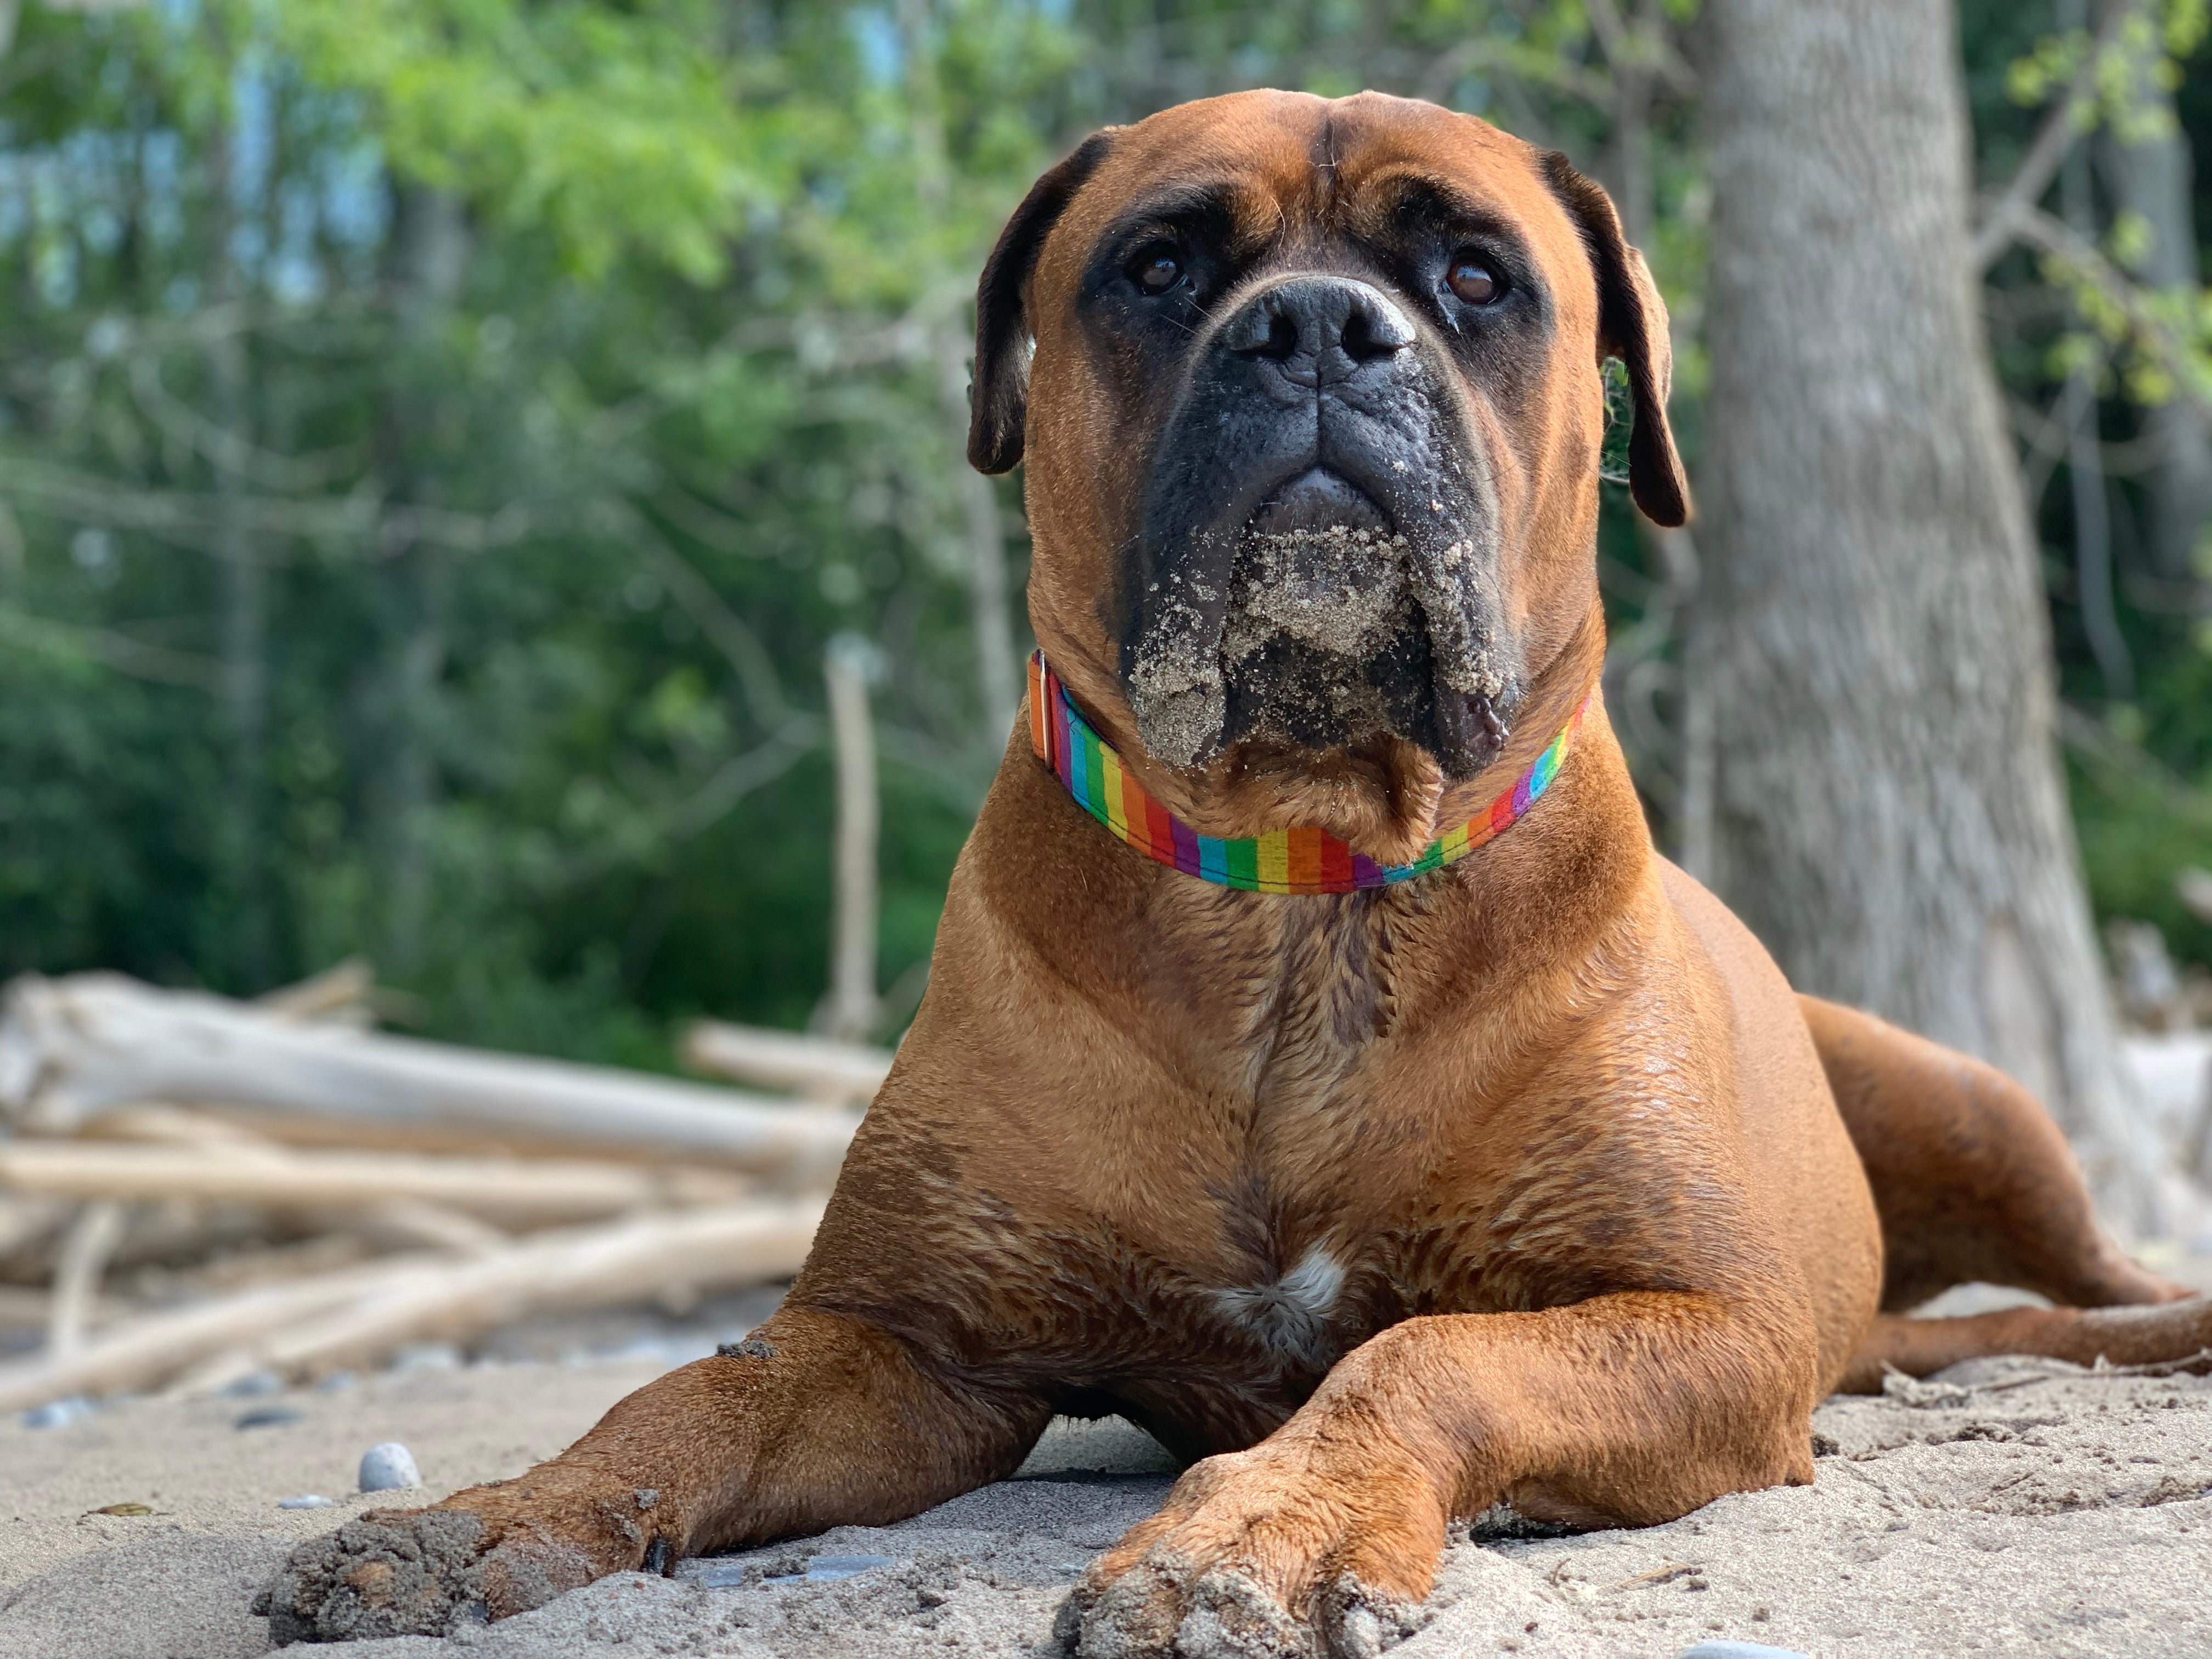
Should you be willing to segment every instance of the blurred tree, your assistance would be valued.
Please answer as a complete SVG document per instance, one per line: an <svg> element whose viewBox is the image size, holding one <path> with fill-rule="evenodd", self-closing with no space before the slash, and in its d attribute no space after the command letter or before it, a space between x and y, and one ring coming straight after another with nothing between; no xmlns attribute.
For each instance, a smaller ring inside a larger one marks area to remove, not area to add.
<svg viewBox="0 0 2212 1659"><path fill-rule="evenodd" d="M1243 85L1395 90L1482 113L1605 179L1668 292L1676 335L1676 424L1694 468L1702 451L1709 204L1691 0L287 0L91 9L0 5L18 26L0 64L0 970L101 965L248 992L362 949L380 957L422 1027L471 1041L665 1064L668 1022L696 1010L796 1024L817 1015L830 975L833 793L822 665L829 640L850 633L881 652L879 987L889 1031L918 997L945 878L1004 741L1006 689L1022 647L1023 532L1015 493L959 465L969 292L991 235L1036 171L1097 125ZM2152 130L2121 118L2161 91L2192 143L2212 138L2212 76L2180 76L2199 0L2081 0L2088 30L2066 27L2057 0L1960 0L1977 145L1994 184L1978 240L1989 318L2044 551L2079 816L2100 909L2156 919L2184 951L2212 963L2212 927L2179 903L2173 872L2212 860L2212 589L2152 568L2161 430L2201 431L2208 322L2200 289L2146 259L2170 247L2107 148ZM1613 627L1607 694L1662 842L1696 864L1714 798L1709 681L1686 673L1685 629L1701 593L1698 544L1644 534L1608 487L1599 552ZM2136 685L2117 698L2094 652L2074 501L2108 505L2111 615ZM2042 210L2077 139L2099 145L2086 218Z"/></svg>
<svg viewBox="0 0 2212 1659"><path fill-rule="evenodd" d="M2175 110L2172 79L2179 70L2156 39L2158 20L2139 0L2101 0L2100 33L2127 48L2118 66L2125 77L2117 112L2098 134L2098 156L2134 274L2155 293L2194 297L2201 289L2200 259L2191 192L2192 160ZM2143 410L2142 423L2156 454L2145 476L2148 520L2144 538L2148 568L2162 581L2186 588L2200 576L2194 563L2200 537L2212 515L2212 437L2203 410L2185 397L2169 397Z"/></svg>
<svg viewBox="0 0 2212 1659"><path fill-rule="evenodd" d="M938 335L955 333L980 246L1048 151L1025 100L1062 62L1051 25L979 4L919 14L934 58L935 161L915 162L908 76L866 8L398 1L266 8L210 4L73 17L33 9L0 77L0 269L16 288L0 396L0 621L17 650L0 669L16 730L0 735L0 968L105 963L252 991L348 949L372 948L433 1028L481 1041L656 1058L659 1016L699 1007L791 1020L814 1005L827 964L829 764L804 693L831 633L879 635L903 690L890 759L884 954L894 980L925 959L943 878L1004 738L1004 713L951 664L978 661L968 536L980 520L999 538L994 685L1015 672L999 498L955 472Z"/></svg>
<svg viewBox="0 0 2212 1659"><path fill-rule="evenodd" d="M1950 9L1917 0L1709 0L1706 116L1716 200L1708 334L1712 370L1701 495L1705 577L1691 660L1711 679L1717 753L1715 869L1719 887L1802 988L1876 1010L1909 1027L1990 1059L2036 1091L2069 1127L2118 1214L2148 1232L2172 1224L2158 1180L2163 1153L2132 1109L2118 1073L2113 1023L2059 781L2049 638L2030 536L1978 317L1969 259L1966 122Z"/></svg>

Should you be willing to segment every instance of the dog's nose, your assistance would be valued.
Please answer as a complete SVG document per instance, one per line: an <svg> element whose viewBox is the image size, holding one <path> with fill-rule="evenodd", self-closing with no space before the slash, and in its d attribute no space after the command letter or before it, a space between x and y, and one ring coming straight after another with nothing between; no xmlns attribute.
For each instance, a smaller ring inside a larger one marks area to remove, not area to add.
<svg viewBox="0 0 2212 1659"><path fill-rule="evenodd" d="M1403 312L1379 289L1354 279L1321 275L1292 278L1267 289L1248 301L1224 326L1222 337L1226 349L1246 358L1273 362L1286 378L1307 386L1349 379L1366 365L1386 360L1414 343L1415 331Z"/></svg>

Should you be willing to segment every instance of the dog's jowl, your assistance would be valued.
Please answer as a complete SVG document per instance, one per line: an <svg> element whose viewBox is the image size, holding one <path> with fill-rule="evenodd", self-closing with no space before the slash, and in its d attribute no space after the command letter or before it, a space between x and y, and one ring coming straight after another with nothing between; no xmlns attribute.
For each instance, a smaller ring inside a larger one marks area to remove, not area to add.
<svg viewBox="0 0 2212 1659"><path fill-rule="evenodd" d="M1997 1351L2130 1363L2192 1355L2212 1343L2212 1309L2130 1263L2100 1234L2064 1142L2035 1102L1990 1070L1848 1010L1799 998L1720 902L1655 854L1598 686L1605 645L1595 563L1607 357L1626 368L1632 498L1661 524L1689 511L1667 419L1668 337L1661 300L1602 192L1564 163L1474 119L1412 101L1255 93L1193 104L1094 137L1040 180L1010 222L980 283L971 459L991 472L1023 464L1033 544L1030 699L948 894L926 1002L857 1138L805 1269L759 1339L650 1383L558 1458L420 1511L373 1513L296 1554L268 1595L280 1638L386 1635L514 1613L604 1574L714 1548L900 1518L1014 1470L1054 1412L1125 1413L1192 1462L1164 1508L1090 1567L1060 1615L1060 1638L1082 1656L1371 1654L1417 1625L1449 1522L1497 1504L1568 1526L1654 1523L1736 1490L1812 1480L1808 1413L1823 1394ZM1903 1321L1903 1309L1968 1278L2026 1285L2059 1305L1961 1320Z"/></svg>

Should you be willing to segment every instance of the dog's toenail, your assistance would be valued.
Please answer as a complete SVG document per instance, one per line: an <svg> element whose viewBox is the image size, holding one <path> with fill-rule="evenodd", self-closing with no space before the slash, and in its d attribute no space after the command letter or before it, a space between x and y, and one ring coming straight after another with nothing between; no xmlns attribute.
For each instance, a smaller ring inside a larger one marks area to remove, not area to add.
<svg viewBox="0 0 2212 1659"><path fill-rule="evenodd" d="M669 1576L672 1567L672 1550L665 1536L655 1536L646 1551L642 1571L665 1577Z"/></svg>

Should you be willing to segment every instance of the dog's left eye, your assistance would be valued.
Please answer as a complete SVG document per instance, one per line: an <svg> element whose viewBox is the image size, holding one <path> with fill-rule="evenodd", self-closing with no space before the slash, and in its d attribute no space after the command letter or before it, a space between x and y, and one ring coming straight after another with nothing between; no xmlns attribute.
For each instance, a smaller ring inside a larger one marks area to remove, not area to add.
<svg viewBox="0 0 2212 1659"><path fill-rule="evenodd" d="M1475 253L1463 252L1454 256L1446 272L1446 284L1463 301L1472 306L1486 306L1495 302L1504 291L1504 283L1488 262Z"/></svg>
<svg viewBox="0 0 2212 1659"><path fill-rule="evenodd" d="M1164 244L1153 244L1139 251L1127 267L1127 274L1139 289L1148 296L1161 296L1173 289L1182 279L1185 269L1176 248Z"/></svg>

